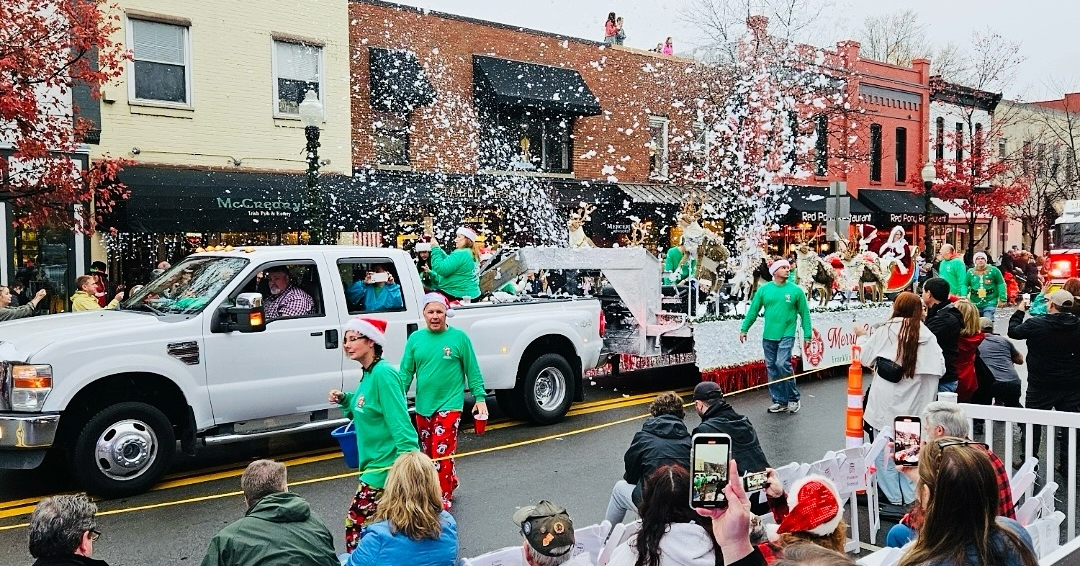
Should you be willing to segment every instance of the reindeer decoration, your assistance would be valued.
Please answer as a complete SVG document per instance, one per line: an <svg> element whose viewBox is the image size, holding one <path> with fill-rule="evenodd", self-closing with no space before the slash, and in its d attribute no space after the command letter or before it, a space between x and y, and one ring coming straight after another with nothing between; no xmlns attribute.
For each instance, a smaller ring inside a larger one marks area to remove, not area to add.
<svg viewBox="0 0 1080 566"><path fill-rule="evenodd" d="M646 226L639 219L631 218L630 231L628 235L628 240L627 247L643 247L648 235Z"/></svg>
<svg viewBox="0 0 1080 566"><path fill-rule="evenodd" d="M596 206L581 201L579 208L570 214L567 223L570 248L597 247L594 243L586 234L583 227L586 221L591 220L590 214L596 210Z"/></svg>
<svg viewBox="0 0 1080 566"><path fill-rule="evenodd" d="M871 288L873 301L884 301L884 296L886 276L882 273L877 254L872 252L862 251L851 245L850 241L838 237L838 252L843 262L848 281L853 282L858 289L860 302L865 302L865 293L867 285ZM847 291L851 289L843 289Z"/></svg>
<svg viewBox="0 0 1080 566"><path fill-rule="evenodd" d="M683 256L679 268L692 256L696 261L697 268L694 275L700 282L708 282L705 288L718 289L722 278L727 272L727 266L730 253L723 243L721 236L701 226L699 221L704 211L705 198L703 193L691 192L681 209L676 222L682 231L681 242L686 251Z"/></svg>

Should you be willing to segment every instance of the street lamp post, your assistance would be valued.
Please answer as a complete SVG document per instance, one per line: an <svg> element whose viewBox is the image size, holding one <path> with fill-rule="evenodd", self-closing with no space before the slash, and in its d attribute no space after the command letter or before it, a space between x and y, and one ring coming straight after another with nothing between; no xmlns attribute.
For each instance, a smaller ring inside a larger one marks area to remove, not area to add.
<svg viewBox="0 0 1080 566"><path fill-rule="evenodd" d="M933 244L930 229L931 203L933 185L936 180L936 166L931 162L927 162L921 170L920 174L923 181L924 189L924 217L923 221L924 227L924 258L928 267L933 262L934 258Z"/></svg>
<svg viewBox="0 0 1080 566"><path fill-rule="evenodd" d="M314 90L308 90L304 99L299 106L299 113L305 128L306 144L306 155L308 166L306 176L306 189L304 199L305 216L309 235L308 243L316 245L325 244L327 236L323 196L319 184L319 171L320 165L318 153L320 133L320 125L323 120L323 106Z"/></svg>

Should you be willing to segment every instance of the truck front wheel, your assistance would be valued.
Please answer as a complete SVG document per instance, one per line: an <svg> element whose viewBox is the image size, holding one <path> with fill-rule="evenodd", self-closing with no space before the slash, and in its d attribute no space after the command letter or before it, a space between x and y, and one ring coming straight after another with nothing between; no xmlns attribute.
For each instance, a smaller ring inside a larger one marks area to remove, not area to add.
<svg viewBox="0 0 1080 566"><path fill-rule="evenodd" d="M533 361L523 376L520 376L515 390L518 399L523 405L528 418L533 423L545 425L561 421L568 411L574 396L574 381L571 366L562 355L547 352Z"/></svg>
<svg viewBox="0 0 1080 566"><path fill-rule="evenodd" d="M168 469L175 452L175 437L173 428L167 417L157 408L141 402L123 402L108 407L89 419L78 435L75 446L71 452L71 467L76 480L90 492L111 498L127 496L144 492L154 485Z"/></svg>

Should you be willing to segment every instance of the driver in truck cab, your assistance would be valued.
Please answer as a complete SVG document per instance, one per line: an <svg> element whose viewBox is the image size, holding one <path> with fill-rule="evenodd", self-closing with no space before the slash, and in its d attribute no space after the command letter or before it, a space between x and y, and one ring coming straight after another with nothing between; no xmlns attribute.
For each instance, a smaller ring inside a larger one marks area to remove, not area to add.
<svg viewBox="0 0 1080 566"><path fill-rule="evenodd" d="M265 317L268 322L283 317L303 316L312 313L314 306L314 302L312 298L307 292L291 283L287 266L282 265L266 268L266 275L269 285L269 296L265 297L263 304Z"/></svg>

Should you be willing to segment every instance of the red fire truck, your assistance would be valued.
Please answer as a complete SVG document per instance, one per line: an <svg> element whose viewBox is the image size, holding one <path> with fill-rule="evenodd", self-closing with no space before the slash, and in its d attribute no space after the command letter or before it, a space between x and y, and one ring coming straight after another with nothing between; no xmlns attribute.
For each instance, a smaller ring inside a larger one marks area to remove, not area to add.
<svg viewBox="0 0 1080 566"><path fill-rule="evenodd" d="M1080 200L1066 201L1062 215L1056 221L1053 233L1053 246L1048 256L1047 272L1054 286L1059 287L1068 279L1072 277L1079 277L1078 268L1080 261Z"/></svg>

